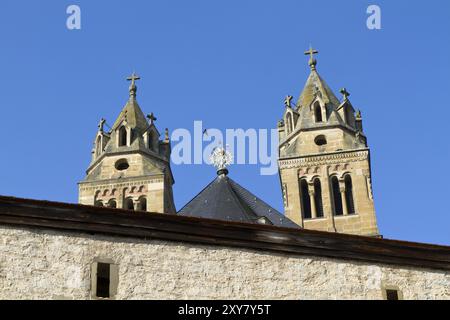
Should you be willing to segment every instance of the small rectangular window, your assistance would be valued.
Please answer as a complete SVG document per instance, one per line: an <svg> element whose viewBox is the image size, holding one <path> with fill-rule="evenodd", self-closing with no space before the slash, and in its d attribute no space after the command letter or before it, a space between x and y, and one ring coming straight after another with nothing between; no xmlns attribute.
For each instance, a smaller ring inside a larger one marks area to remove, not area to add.
<svg viewBox="0 0 450 320"><path fill-rule="evenodd" d="M102 298L109 298L110 296L110 285L111 281L110 272L110 264L104 263L98 263L97 265L96 286L96 296Z"/></svg>
<svg viewBox="0 0 450 320"><path fill-rule="evenodd" d="M386 300L399 300L398 290L397 292L397 290L387 289L386 290Z"/></svg>
<svg viewBox="0 0 450 320"><path fill-rule="evenodd" d="M108 258L96 258L91 265L91 297L94 299L114 299L117 294L119 279L119 268L118 264L115 264L113 260Z"/></svg>

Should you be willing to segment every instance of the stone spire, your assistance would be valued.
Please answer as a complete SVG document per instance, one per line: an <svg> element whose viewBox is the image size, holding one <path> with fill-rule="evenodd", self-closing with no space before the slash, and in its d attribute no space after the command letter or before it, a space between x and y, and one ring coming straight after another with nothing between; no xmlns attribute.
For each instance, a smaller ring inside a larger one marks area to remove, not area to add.
<svg viewBox="0 0 450 320"><path fill-rule="evenodd" d="M319 52L311 47L309 50L305 51L305 55L309 55L310 58L308 63L311 69L311 72L297 102L297 107L309 107L318 95L321 97L326 104L331 103L336 107L340 105L339 101L327 84L320 76L317 71L316 67L317 61L313 56Z"/></svg>
<svg viewBox="0 0 450 320"><path fill-rule="evenodd" d="M143 132L148 128L148 124L146 118L137 102L136 97L137 88L136 84L136 80L140 80L141 78L133 72L131 76L127 77L127 80L131 82L129 89L129 98L126 104L116 120L112 128L114 131L121 123L125 119L131 128L137 128Z"/></svg>

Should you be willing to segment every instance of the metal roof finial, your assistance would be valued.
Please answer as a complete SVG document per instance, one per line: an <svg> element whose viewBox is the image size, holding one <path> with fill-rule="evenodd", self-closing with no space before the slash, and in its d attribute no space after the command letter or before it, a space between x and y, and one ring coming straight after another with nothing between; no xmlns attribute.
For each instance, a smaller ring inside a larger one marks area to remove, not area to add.
<svg viewBox="0 0 450 320"><path fill-rule="evenodd" d="M233 157L230 151L227 150L221 146L214 148L212 153L210 157L211 164L213 164L217 169L217 173L219 176L222 175L227 175L228 171L227 166L228 166L233 163Z"/></svg>

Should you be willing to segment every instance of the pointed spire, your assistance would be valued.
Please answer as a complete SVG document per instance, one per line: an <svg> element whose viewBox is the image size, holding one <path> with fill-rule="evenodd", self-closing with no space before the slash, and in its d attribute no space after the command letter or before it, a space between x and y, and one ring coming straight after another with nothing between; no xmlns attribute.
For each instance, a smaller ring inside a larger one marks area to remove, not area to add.
<svg viewBox="0 0 450 320"><path fill-rule="evenodd" d="M297 108L304 107L309 107L312 102L317 98L315 97L320 97L325 104L331 103L336 107L340 105L340 101L338 99L334 94L325 81L321 78L316 69L317 61L313 56L319 52L311 47L305 54L310 56L309 64L311 68L311 71L309 76L296 104Z"/></svg>
<svg viewBox="0 0 450 320"><path fill-rule="evenodd" d="M141 79L134 71L133 74L129 77L126 79L129 81L131 81L130 88L129 86L130 99L131 99L135 100L136 98L137 87L135 83L136 80L140 80Z"/></svg>
<svg viewBox="0 0 450 320"><path fill-rule="evenodd" d="M310 46L309 50L305 51L304 55L309 55L310 57L309 61L308 63L311 68L311 70L315 70L316 69L317 61L314 57L314 55L320 53L317 50L313 49L311 45Z"/></svg>
<svg viewBox="0 0 450 320"><path fill-rule="evenodd" d="M124 119L131 128L140 128L138 129L144 131L148 128L148 123L144 114L140 108L137 102L136 98L136 94L137 90L136 81L141 79L135 72L130 76L126 79L131 82L129 89L129 93L130 97L112 127L112 131L113 130L117 129Z"/></svg>

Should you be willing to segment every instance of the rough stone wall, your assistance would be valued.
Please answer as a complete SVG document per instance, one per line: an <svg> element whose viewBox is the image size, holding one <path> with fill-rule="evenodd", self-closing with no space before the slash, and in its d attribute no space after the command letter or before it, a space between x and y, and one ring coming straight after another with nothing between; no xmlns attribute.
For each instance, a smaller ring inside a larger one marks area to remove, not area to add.
<svg viewBox="0 0 450 320"><path fill-rule="evenodd" d="M25 230L1 226L0 231L0 299L90 299L90 273L92 261L99 259L111 261L118 265L119 270L117 299L383 299L382 286L395 286L400 289L404 299L450 299L450 276L448 272L352 262L307 256L288 255L234 248L209 246L152 240L144 241L122 238L65 233L43 230Z"/></svg>

